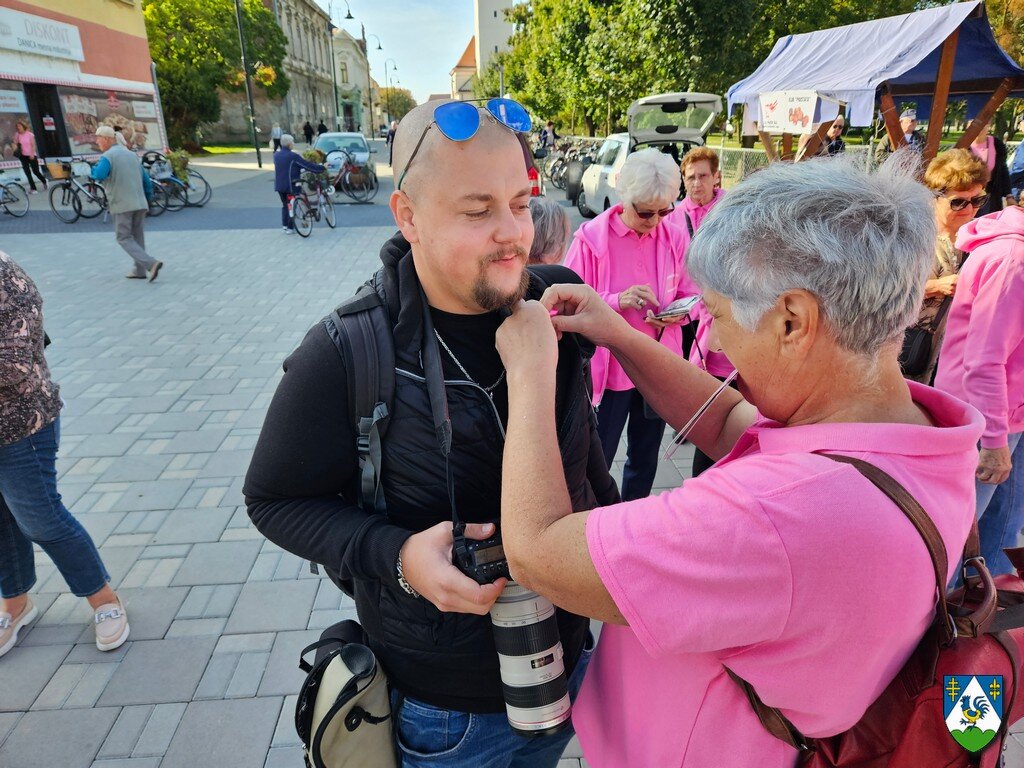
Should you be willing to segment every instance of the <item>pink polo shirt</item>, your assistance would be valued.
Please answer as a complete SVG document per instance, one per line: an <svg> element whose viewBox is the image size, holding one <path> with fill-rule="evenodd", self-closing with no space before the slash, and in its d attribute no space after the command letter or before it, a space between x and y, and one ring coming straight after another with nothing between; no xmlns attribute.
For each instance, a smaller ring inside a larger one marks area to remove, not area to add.
<svg viewBox="0 0 1024 768"><path fill-rule="evenodd" d="M778 707L809 737L831 735L850 728L902 667L934 616L935 580L926 547L906 516L853 468L812 453L827 452L860 457L884 469L905 486L931 515L947 547L952 577L974 514L974 471L983 419L976 410L940 391L908 381L914 400L931 416L936 428L898 424L835 423L788 427L762 419L743 434L731 453L704 474L663 495L593 510L586 526L590 554L603 582L630 626L605 626L572 716L588 763L595 768L788 768L796 763L796 752L765 732L738 686L725 674L723 664L751 683L766 704Z"/></svg>

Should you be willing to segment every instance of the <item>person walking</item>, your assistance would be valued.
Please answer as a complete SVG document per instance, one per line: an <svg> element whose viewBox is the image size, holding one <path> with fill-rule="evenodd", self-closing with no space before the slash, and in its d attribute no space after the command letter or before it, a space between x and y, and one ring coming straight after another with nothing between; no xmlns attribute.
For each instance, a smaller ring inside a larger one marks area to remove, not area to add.
<svg viewBox="0 0 1024 768"><path fill-rule="evenodd" d="M317 130L317 135L321 135L329 131L322 118L318 123Z"/></svg>
<svg viewBox="0 0 1024 768"><path fill-rule="evenodd" d="M386 144L389 149L389 165L393 163L393 156L394 140L397 130L398 122L394 120L391 123L386 135Z"/></svg>
<svg viewBox="0 0 1024 768"><path fill-rule="evenodd" d="M57 487L56 459L60 437L60 387L51 378L44 352L46 338L43 327L42 298L30 276L8 255L0 251L0 658L16 645L19 632L36 618L39 612L28 593L36 582L33 543L39 546L50 557L74 595L86 598L94 612L95 643L100 651L113 651L128 639L129 629L126 611L110 584L110 577L90 535L65 507Z"/></svg>
<svg viewBox="0 0 1024 768"><path fill-rule="evenodd" d="M326 170L324 166L306 160L294 150L294 138L289 134L283 134L281 140L281 150L274 154L275 178L275 190L279 195L282 207L281 215L282 229L286 235L295 233L293 218L290 209L290 199L296 192L296 186L299 182L301 171L305 170L314 173L322 173Z"/></svg>
<svg viewBox="0 0 1024 768"><path fill-rule="evenodd" d="M307 145L311 145L315 130L308 119L303 126L302 131Z"/></svg>
<svg viewBox="0 0 1024 768"><path fill-rule="evenodd" d="M44 191L48 188L46 179L41 172L38 159L38 148L34 134L29 129L27 124L22 121L17 121L16 126L15 140L13 146L15 155L20 160L24 174L29 183L31 194L36 194L37 190L33 175L41 181Z"/></svg>
<svg viewBox="0 0 1024 768"><path fill-rule="evenodd" d="M283 134L282 128L278 122L274 122L271 131L271 139L273 143L273 150L275 153L281 149L281 138Z"/></svg>
<svg viewBox="0 0 1024 768"><path fill-rule="evenodd" d="M144 235L144 225L148 210L148 201L152 194L152 183L138 157L117 140L115 130L110 125L103 125L96 130L96 140L103 154L92 170L91 177L98 181L103 181L110 212L114 221L117 242L134 260L134 269L125 276L130 279L148 279L149 283L155 281L164 263L152 257L145 250Z"/></svg>

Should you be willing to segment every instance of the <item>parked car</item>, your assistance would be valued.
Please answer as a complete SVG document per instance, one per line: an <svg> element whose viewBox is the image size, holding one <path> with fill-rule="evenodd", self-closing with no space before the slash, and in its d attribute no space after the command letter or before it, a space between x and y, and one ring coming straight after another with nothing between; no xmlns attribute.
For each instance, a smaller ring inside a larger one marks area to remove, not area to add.
<svg viewBox="0 0 1024 768"><path fill-rule="evenodd" d="M657 147L670 154L678 161L691 147L702 146L715 120L722 110L721 98L715 94L683 92L650 96L635 101L628 110L628 132L609 135L600 148L593 163L585 170L576 204L582 215L590 217L617 204L619 200L617 189L618 175L628 153L647 147Z"/></svg>
<svg viewBox="0 0 1024 768"><path fill-rule="evenodd" d="M370 156L378 150L370 148L366 139L361 133L349 132L327 132L318 136L314 143L313 147L323 152L327 159L325 163L329 174L333 176L339 171L343 157L339 154L330 155L337 150L346 150L357 164L367 166L376 174L375 163Z"/></svg>

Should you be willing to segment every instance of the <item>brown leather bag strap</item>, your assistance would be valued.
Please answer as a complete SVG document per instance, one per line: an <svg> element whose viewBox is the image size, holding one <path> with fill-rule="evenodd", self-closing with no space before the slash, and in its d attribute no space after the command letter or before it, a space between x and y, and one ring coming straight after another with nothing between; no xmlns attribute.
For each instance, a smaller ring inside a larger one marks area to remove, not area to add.
<svg viewBox="0 0 1024 768"><path fill-rule="evenodd" d="M805 738L801 733L782 713L779 709L770 707L763 703L751 685L737 675L726 666L725 670L732 680L737 683L747 697L763 727L773 736L799 751L809 749Z"/></svg>
<svg viewBox="0 0 1024 768"><path fill-rule="evenodd" d="M822 453L821 455L834 461L851 465L896 504L911 522L922 537L930 555L936 580L938 600L936 610L941 641L944 646L949 645L957 635L946 599L946 588L948 577L948 560L944 542L930 517L913 496L897 481L888 474L874 465L861 459L843 455Z"/></svg>

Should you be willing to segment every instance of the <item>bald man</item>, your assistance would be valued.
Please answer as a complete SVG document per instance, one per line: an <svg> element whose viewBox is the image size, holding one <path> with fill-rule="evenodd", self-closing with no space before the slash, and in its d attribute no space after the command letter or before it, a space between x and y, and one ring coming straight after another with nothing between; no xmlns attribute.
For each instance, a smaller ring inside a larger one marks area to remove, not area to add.
<svg viewBox="0 0 1024 768"><path fill-rule="evenodd" d="M580 280L562 266L525 267L533 236L527 158L521 137L480 108L480 127L468 141L449 141L434 122L435 101L412 110L399 124L393 144L396 187L389 202L399 232L381 248L382 267L371 281L391 334L377 345L394 347L394 394L380 448L379 506L358 504L357 418L349 394L357 385L331 337L345 332L330 319L314 327L287 361L253 458L244 488L250 517L264 535L287 550L326 567L330 576L353 591L360 621L396 692L396 726L405 766L554 767L572 734L568 720L552 735L527 740L510 729L489 613L507 581L479 584L453 566L453 502L469 538L489 538L500 520L501 461L509 406L504 367L495 348L495 332L517 301L540 296L546 284ZM576 512L609 503L619 496L603 458L588 394L589 362L582 340L566 334L559 347L557 414L567 484ZM587 620L558 610L557 617L570 696L578 691L591 648ZM435 424L450 422L450 476ZM535 711L541 723L551 712Z"/></svg>

